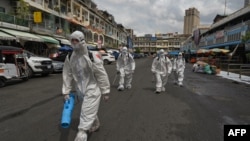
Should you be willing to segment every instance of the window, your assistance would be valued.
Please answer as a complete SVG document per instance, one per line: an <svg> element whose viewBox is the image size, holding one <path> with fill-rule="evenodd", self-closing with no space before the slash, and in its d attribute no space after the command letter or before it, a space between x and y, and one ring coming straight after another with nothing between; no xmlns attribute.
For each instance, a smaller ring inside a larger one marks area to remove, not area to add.
<svg viewBox="0 0 250 141"><path fill-rule="evenodd" d="M1 7L0 8L0 13L5 13L5 8Z"/></svg>

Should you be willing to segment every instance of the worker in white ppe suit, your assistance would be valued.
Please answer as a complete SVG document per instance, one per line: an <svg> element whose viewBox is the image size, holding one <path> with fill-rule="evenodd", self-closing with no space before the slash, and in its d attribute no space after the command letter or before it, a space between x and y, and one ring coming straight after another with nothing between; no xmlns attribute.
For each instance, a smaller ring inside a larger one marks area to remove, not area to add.
<svg viewBox="0 0 250 141"><path fill-rule="evenodd" d="M164 92L165 90L165 86L167 83L168 77L170 74L172 70L172 64L170 60L166 55L165 51L162 48L159 52L158 50L157 58L156 56L154 60L153 61L151 71L152 71L155 77L156 87L156 89L155 93L159 94L160 92Z"/></svg>
<svg viewBox="0 0 250 141"><path fill-rule="evenodd" d="M118 74L120 74L120 76L119 85L117 89L120 91L124 90L124 85L126 89L131 89L132 86L131 86L133 74L135 69L135 62L132 55L129 52L126 46L121 49L121 51L120 55L119 55L117 60L116 67Z"/></svg>
<svg viewBox="0 0 250 141"><path fill-rule="evenodd" d="M62 91L65 100L69 99L69 93L76 91L80 93L83 97L79 124L78 128L78 132L76 136L75 141L87 141L87 132L91 131L90 132L94 131L98 129L100 125L97 115L99 107L101 96L102 94L104 100L108 100L110 91L110 85L107 73L103 66L103 63L100 54L97 52L92 52L93 61L90 58L87 47L85 43L83 33L79 31L76 31L71 34L70 38L72 47L73 47L73 51L71 55L66 57L64 64L63 73L63 84Z"/></svg>
<svg viewBox="0 0 250 141"><path fill-rule="evenodd" d="M184 73L185 65L185 59L183 57L181 51L178 55L178 57L174 59L173 67L174 77L175 78L174 83L180 86L183 86Z"/></svg>

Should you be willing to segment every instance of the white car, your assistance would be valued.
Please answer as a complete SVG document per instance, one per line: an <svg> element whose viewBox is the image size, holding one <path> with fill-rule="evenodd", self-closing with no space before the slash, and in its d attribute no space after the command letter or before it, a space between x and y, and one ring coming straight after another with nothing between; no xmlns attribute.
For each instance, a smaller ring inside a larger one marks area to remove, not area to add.
<svg viewBox="0 0 250 141"><path fill-rule="evenodd" d="M63 70L64 62L60 61L58 61L52 60L53 72L54 73L58 72L62 72Z"/></svg>
<svg viewBox="0 0 250 141"><path fill-rule="evenodd" d="M115 58L112 54L108 53L102 53L102 57L104 64L110 64L114 62L115 62Z"/></svg>
<svg viewBox="0 0 250 141"><path fill-rule="evenodd" d="M51 73L52 73L53 70L52 61L50 58L45 57L41 57L34 54L28 51L24 50L24 53L23 53L27 60L29 68L29 74L28 72L29 77L31 77L35 74L41 74L43 76L47 76Z"/></svg>

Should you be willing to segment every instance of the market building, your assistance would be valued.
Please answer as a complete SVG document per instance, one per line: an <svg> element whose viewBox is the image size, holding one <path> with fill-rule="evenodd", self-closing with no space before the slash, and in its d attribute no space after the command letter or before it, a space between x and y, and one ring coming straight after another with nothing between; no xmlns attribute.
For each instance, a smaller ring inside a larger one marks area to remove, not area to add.
<svg viewBox="0 0 250 141"><path fill-rule="evenodd" d="M182 51L185 51L190 52L190 50L207 49L219 48L228 50L233 53L233 57L232 59L236 62L243 63L250 62L250 59L248 54L250 53L250 46L249 39L246 43L242 41L242 37L243 37L248 33L250 32L250 5L244 5L246 6L233 13L228 15L216 15L214 19L212 24L206 28L194 28L193 30L193 34L186 40L181 48Z"/></svg>
<svg viewBox="0 0 250 141"><path fill-rule="evenodd" d="M183 42L191 35L187 34L178 34L177 32L175 33L158 33L153 36L152 34L147 34L143 36L134 37L133 42L134 40L134 47L139 49L140 51L140 52L148 54L153 54L157 52L157 50L163 49L168 52L176 51L179 52Z"/></svg>

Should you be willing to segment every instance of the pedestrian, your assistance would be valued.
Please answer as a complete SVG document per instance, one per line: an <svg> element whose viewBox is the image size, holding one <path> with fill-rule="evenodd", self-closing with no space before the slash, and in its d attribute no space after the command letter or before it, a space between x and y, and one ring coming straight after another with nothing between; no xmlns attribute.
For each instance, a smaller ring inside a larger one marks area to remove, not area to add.
<svg viewBox="0 0 250 141"><path fill-rule="evenodd" d="M174 77L174 83L180 86L183 86L184 73L185 65L185 59L184 59L182 54L180 51L178 54L178 57L174 59L173 67Z"/></svg>
<svg viewBox="0 0 250 141"><path fill-rule="evenodd" d="M156 90L155 93L159 94L160 92L164 92L165 90L165 86L167 83L168 77L171 73L172 69L172 64L170 60L166 55L166 52L162 49L158 52L157 57L154 58L151 69L152 72L155 77L156 86Z"/></svg>
<svg viewBox="0 0 250 141"><path fill-rule="evenodd" d="M131 82L132 84L132 79L135 68L135 62L132 55L128 50L127 47L123 47L119 56L118 57L116 65L117 72L120 76L119 85L117 89L119 90L117 91L123 91L124 89L124 82L125 84L125 88L130 89L132 88Z"/></svg>
<svg viewBox="0 0 250 141"><path fill-rule="evenodd" d="M78 132L76 136L75 141L87 141L87 132L93 132L98 129L100 125L99 120L97 116L98 111L101 97L102 94L105 101L109 100L110 86L108 76L105 69L104 69L102 60L98 52L93 52L89 54L85 41L83 33L79 31L74 31L70 36L71 45L73 49L72 55L68 55L65 60L64 64L63 73L63 82L62 91L65 100L69 100L69 94L75 91L79 92L83 97L82 105L81 108L80 119L78 127Z"/></svg>

